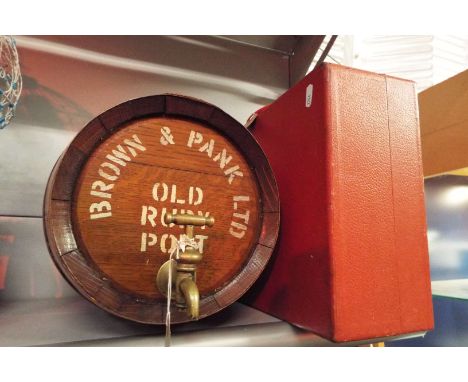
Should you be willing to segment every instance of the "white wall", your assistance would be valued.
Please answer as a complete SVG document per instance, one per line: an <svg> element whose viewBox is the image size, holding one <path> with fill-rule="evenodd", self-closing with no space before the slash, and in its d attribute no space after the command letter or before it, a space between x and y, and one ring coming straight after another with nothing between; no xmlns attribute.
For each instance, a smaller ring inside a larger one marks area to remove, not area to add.
<svg viewBox="0 0 468 382"><path fill-rule="evenodd" d="M383 73L415 81L417 90L421 91L461 72L468 69L468 36L430 35L343 35L338 37L326 61L380 73Z"/></svg>

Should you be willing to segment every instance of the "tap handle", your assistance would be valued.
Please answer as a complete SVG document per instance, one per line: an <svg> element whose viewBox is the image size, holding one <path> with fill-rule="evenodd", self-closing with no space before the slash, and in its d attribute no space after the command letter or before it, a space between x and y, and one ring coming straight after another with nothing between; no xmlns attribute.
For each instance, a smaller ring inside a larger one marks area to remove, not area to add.
<svg viewBox="0 0 468 382"><path fill-rule="evenodd" d="M179 225L205 226L212 227L215 221L213 216L206 217L187 214L175 214L167 213L164 218L165 224L169 224L173 223Z"/></svg>

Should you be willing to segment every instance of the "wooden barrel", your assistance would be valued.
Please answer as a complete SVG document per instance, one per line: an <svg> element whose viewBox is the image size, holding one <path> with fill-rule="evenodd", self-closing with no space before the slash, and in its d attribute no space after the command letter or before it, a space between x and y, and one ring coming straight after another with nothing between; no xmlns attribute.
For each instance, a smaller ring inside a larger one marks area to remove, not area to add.
<svg viewBox="0 0 468 382"><path fill-rule="evenodd" d="M195 227L194 236L203 257L197 268L196 282L200 293L200 318L213 314L232 303L244 294L261 273L270 257L277 239L279 227L279 202L277 186L270 165L255 139L241 124L215 106L194 99L173 95L156 95L128 101L105 112L94 119L77 135L59 159L50 176L44 202L44 228L50 252L55 263L69 283L87 299L107 311L123 318L143 323L162 324L165 320L165 298L156 287L155 278L160 267L168 258L185 228L164 222L167 213L213 217L216 223L211 227ZM172 323L189 321L185 313L172 308Z"/></svg>

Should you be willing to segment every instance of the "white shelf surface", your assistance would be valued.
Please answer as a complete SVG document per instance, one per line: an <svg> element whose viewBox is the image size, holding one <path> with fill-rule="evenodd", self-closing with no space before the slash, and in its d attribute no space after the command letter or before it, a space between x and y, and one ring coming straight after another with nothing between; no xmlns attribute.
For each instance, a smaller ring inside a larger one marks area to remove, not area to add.
<svg viewBox="0 0 468 382"><path fill-rule="evenodd" d="M453 280L448 280L432 281L431 285L432 289L432 294L435 296L447 297L451 298L468 300L468 279L451 279Z"/></svg>
<svg viewBox="0 0 468 382"><path fill-rule="evenodd" d="M79 296L62 299L46 299L0 302L0 346L164 346L164 327L138 324L115 317L103 311ZM326 340L310 332L302 330L276 318L240 303L236 303L217 314L194 323L172 326L172 346L353 346L424 335L424 333L382 338L339 344Z"/></svg>

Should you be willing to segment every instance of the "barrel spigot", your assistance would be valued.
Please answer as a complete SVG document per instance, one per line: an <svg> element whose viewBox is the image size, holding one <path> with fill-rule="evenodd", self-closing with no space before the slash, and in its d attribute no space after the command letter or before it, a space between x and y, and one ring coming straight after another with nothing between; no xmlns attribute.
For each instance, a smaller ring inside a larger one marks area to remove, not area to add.
<svg viewBox="0 0 468 382"><path fill-rule="evenodd" d="M164 218L165 224L175 224L185 226L185 234L187 239L185 249L180 251L177 259L172 259L165 262L158 271L156 282L157 287L162 294L167 295L169 272L171 272L171 287L174 292L172 297L177 307L185 309L190 319L195 320L199 319L199 291L196 282L196 276L197 266L201 261L203 256L193 242L194 238L194 226L205 226L212 227L214 224L214 217L205 217L186 214L173 214L167 213Z"/></svg>

